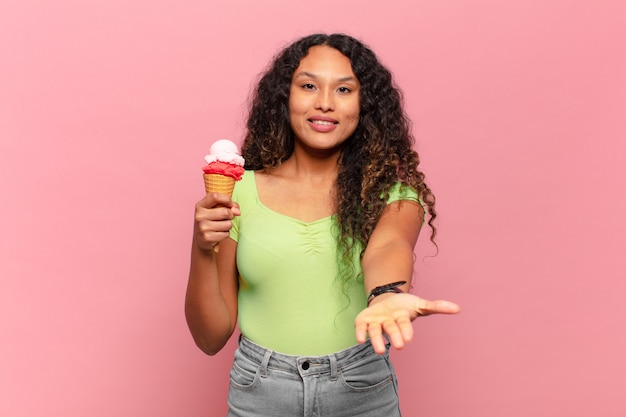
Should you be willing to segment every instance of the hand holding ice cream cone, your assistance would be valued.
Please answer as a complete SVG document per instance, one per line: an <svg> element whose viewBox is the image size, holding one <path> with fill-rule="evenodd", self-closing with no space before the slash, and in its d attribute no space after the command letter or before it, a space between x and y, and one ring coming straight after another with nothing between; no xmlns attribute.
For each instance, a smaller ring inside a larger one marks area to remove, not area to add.
<svg viewBox="0 0 626 417"><path fill-rule="evenodd" d="M204 158L207 163L203 168L204 176L205 190L207 194L213 192L221 193L231 197L236 181L241 180L244 173L244 159L240 154L236 144L227 139L220 139L213 143L208 154ZM216 254L219 250L219 243L214 246Z"/></svg>

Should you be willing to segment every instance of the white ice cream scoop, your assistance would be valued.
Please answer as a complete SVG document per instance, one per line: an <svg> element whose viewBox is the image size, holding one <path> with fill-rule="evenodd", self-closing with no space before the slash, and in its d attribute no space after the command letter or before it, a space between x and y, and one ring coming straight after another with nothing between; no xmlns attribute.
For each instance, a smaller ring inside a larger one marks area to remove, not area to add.
<svg viewBox="0 0 626 417"><path fill-rule="evenodd" d="M219 139L211 145L209 155L206 155L204 159L208 163L216 162L217 161L229 163L241 166L244 166L245 161L241 155L236 144L230 140L226 139Z"/></svg>

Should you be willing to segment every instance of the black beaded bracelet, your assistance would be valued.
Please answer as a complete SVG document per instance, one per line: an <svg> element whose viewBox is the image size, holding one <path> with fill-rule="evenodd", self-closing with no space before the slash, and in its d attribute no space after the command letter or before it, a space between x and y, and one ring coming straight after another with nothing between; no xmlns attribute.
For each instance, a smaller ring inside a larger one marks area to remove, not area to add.
<svg viewBox="0 0 626 417"><path fill-rule="evenodd" d="M382 294L387 293L400 293L404 292L397 287L406 284L406 281L399 281L396 282L376 287L371 291L367 299L367 305L369 305L374 298Z"/></svg>

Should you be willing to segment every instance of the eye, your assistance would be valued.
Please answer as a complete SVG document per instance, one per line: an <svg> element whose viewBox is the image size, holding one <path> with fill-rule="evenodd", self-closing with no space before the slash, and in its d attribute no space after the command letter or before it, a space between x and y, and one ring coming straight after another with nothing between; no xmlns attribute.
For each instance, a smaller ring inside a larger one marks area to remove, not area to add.
<svg viewBox="0 0 626 417"><path fill-rule="evenodd" d="M315 89L315 86L313 84L309 83L306 83L302 85L302 88L306 90L311 90Z"/></svg>
<svg viewBox="0 0 626 417"><path fill-rule="evenodd" d="M339 87L337 90L338 92L343 93L350 93L352 90L350 88L346 87Z"/></svg>

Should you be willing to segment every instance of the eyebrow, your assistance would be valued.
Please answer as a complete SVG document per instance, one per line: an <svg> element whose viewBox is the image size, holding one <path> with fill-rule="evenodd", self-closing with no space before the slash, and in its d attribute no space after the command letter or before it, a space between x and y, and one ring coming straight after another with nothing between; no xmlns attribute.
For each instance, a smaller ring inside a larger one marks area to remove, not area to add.
<svg viewBox="0 0 626 417"><path fill-rule="evenodd" d="M294 76L294 78L303 77L301 76L308 77L314 79L318 78L315 74L307 72L308 71L301 71ZM352 76L345 76L347 77L342 77L337 80L340 82L357 81L356 77Z"/></svg>

